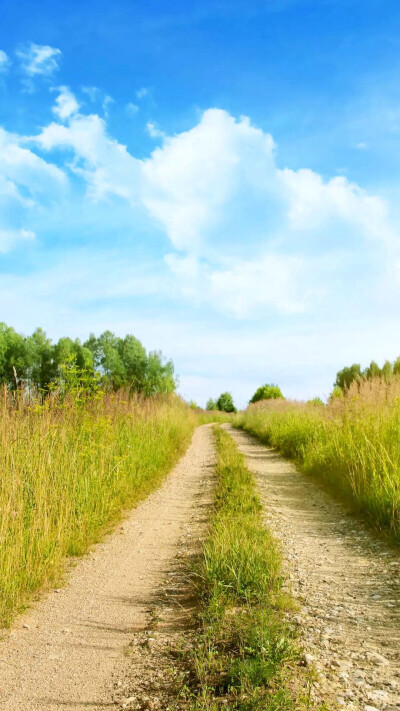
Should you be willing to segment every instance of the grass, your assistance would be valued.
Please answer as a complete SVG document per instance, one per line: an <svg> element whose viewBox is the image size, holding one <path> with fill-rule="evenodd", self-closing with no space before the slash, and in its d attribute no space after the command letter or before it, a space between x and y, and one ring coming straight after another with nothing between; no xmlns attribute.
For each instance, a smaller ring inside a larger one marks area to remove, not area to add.
<svg viewBox="0 0 400 711"><path fill-rule="evenodd" d="M0 617L0 625L8 625L15 613L25 606L35 591L58 581L67 556L80 555L119 519L122 511L135 505L155 488L188 445L196 422L195 415L175 396L166 396L142 402L119 393L83 404L72 398L62 404L49 397L45 405L13 402L5 389L0 396Z"/></svg>
<svg viewBox="0 0 400 711"><path fill-rule="evenodd" d="M330 487L332 491L350 502L365 514L372 525L388 532L395 541L400 542L400 376L395 376L388 382L379 378L353 385L343 397L333 399L327 406L279 401L259 403L236 417L235 424L258 437L265 443L281 450L284 455L295 460L304 472L314 475Z"/></svg>
<svg viewBox="0 0 400 711"><path fill-rule="evenodd" d="M185 707L195 711L218 711L223 708L232 711L286 711L308 707L308 694L296 690L304 687L304 680L299 684L298 649L290 624L285 619L292 602L282 590L281 557L276 542L262 521L261 506L252 476L230 436L219 428L216 430L217 452L217 483L213 516L210 531L200 560L195 570L195 578L201 603L200 626L196 642L186 661L189 668L189 680L185 689Z"/></svg>

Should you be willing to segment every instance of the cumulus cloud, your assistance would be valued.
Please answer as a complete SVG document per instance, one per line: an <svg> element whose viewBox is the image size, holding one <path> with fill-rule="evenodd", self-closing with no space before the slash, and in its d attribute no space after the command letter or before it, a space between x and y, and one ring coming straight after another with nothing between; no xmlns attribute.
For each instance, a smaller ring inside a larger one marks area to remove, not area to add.
<svg viewBox="0 0 400 711"><path fill-rule="evenodd" d="M26 46L17 50L16 54L20 61L22 70L31 78L37 75L48 76L52 75L59 67L58 61L61 55L61 50L47 45L38 45L32 42Z"/></svg>
<svg viewBox="0 0 400 711"><path fill-rule="evenodd" d="M37 136L31 139L45 151L60 150L73 151L73 160L67 163L71 171L85 180L88 185L88 195L95 200L99 200L114 196L127 200L132 204L137 204L139 197L139 167L140 161L130 155L125 146L109 136L106 129L105 121L96 114L86 115L77 114L71 117L68 126L57 123L51 123Z"/></svg>
<svg viewBox="0 0 400 711"><path fill-rule="evenodd" d="M63 121L79 111L79 105L74 95L67 86L61 86L56 89L60 92L56 99L56 105L52 108L53 112L59 119Z"/></svg>
<svg viewBox="0 0 400 711"><path fill-rule="evenodd" d="M205 112L193 128L171 137L162 136L162 144L145 160L137 159L108 132L106 121L96 114L86 115L80 113L67 88L63 87L54 112L67 123L52 122L30 141L49 154L55 151L71 173L86 184L88 197L96 201L117 199L127 201L136 211L135 216L145 213L162 229L175 251L167 257L167 263L183 293L197 303L213 303L219 309L239 317L271 309L285 313L295 313L309 308L312 299L323 292L328 277L332 278L333 255L360 255L364 242L372 240L384 250L394 251L397 237L389 221L387 205L380 197L371 195L342 176L326 180L312 170L281 168L277 164L275 143L271 135L252 125L247 117L236 119L223 110L211 109ZM158 132L156 125L150 124L147 130ZM318 270L315 269L315 255L319 255Z"/></svg>
<svg viewBox="0 0 400 711"><path fill-rule="evenodd" d="M0 49L0 73L4 72L8 69L10 62L8 55L4 51Z"/></svg>

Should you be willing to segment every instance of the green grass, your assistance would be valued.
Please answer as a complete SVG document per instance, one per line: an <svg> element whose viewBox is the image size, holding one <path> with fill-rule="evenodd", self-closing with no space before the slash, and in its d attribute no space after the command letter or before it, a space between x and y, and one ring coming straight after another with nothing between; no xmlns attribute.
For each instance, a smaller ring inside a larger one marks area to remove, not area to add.
<svg viewBox="0 0 400 711"><path fill-rule="evenodd" d="M186 661L190 671L186 692L186 708L198 711L218 711L222 709L246 711L292 711L308 707L308 696L304 691L305 679L300 680L298 662L299 654L292 628L284 618L293 603L282 591L281 558L276 542L262 521L261 506L253 479L231 437L219 428L216 431L217 453L217 483L214 508L210 531L200 560L195 570L195 578L201 603L200 626L194 650Z"/></svg>
<svg viewBox="0 0 400 711"><path fill-rule="evenodd" d="M83 404L73 399L61 403L48 399L45 405L29 406L20 401L17 408L5 390L0 398L0 625L6 625L39 588L53 584L60 578L67 556L80 555L121 517L122 510L134 506L154 489L188 445L195 425L195 416L178 398L165 396L141 403L120 393Z"/></svg>
<svg viewBox="0 0 400 711"><path fill-rule="evenodd" d="M397 375L388 383L379 379L353 386L345 396L334 400L326 406L301 403L278 402L251 407L235 419L236 425L253 434L267 444L277 448L286 456L295 460L304 472L313 475L329 486L334 493L347 500L365 514L372 525L388 532L394 540L400 541L400 379Z"/></svg>

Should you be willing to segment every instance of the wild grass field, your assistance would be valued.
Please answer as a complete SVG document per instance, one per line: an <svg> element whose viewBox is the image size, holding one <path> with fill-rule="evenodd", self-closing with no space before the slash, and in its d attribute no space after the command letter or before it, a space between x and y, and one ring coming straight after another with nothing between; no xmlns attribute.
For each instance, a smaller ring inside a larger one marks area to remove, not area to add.
<svg viewBox="0 0 400 711"><path fill-rule="evenodd" d="M82 554L120 517L123 509L134 506L154 489L186 448L195 426L195 416L177 396L166 395L144 400L121 391L83 400L73 394L63 399L52 396L30 402L3 387L0 397L0 626L9 623L15 613L27 602L34 591L56 581L62 571L65 558Z"/></svg>
<svg viewBox="0 0 400 711"><path fill-rule="evenodd" d="M277 448L287 457L294 459L306 473L312 474L330 486L333 492L348 499L367 515L371 523L390 532L394 539L400 539L400 376L395 375L388 380L377 378L355 382L339 397L332 398L328 404L290 402L282 399L259 402L235 417L236 425L255 435L267 444Z"/></svg>

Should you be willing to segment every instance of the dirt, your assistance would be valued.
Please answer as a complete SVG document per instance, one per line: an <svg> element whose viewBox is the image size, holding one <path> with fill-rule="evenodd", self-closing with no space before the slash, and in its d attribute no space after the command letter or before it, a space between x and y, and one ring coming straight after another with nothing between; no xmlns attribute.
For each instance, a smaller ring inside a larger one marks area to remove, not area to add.
<svg viewBox="0 0 400 711"><path fill-rule="evenodd" d="M266 522L281 543L287 582L299 605L299 610L294 616L304 647L303 663L317 670L317 680L312 689L313 697L349 711L362 709L366 711L400 709L400 554L374 534L343 504L335 500L311 478L303 474L275 451L266 447L249 435L225 425L247 459L248 465L256 477L265 511Z"/></svg>
<svg viewBox="0 0 400 711"><path fill-rule="evenodd" d="M205 508L209 500L214 461L214 448L211 427L203 426L195 431L191 446L161 487L127 517L123 524L103 543L96 546L89 555L80 560L70 574L66 586L50 593L19 619L0 643L0 709L6 711L88 711L112 708L165 708L165 681L170 664L166 651L169 644L193 619L192 602L187 599L179 560L192 554L204 532L206 523Z"/></svg>

